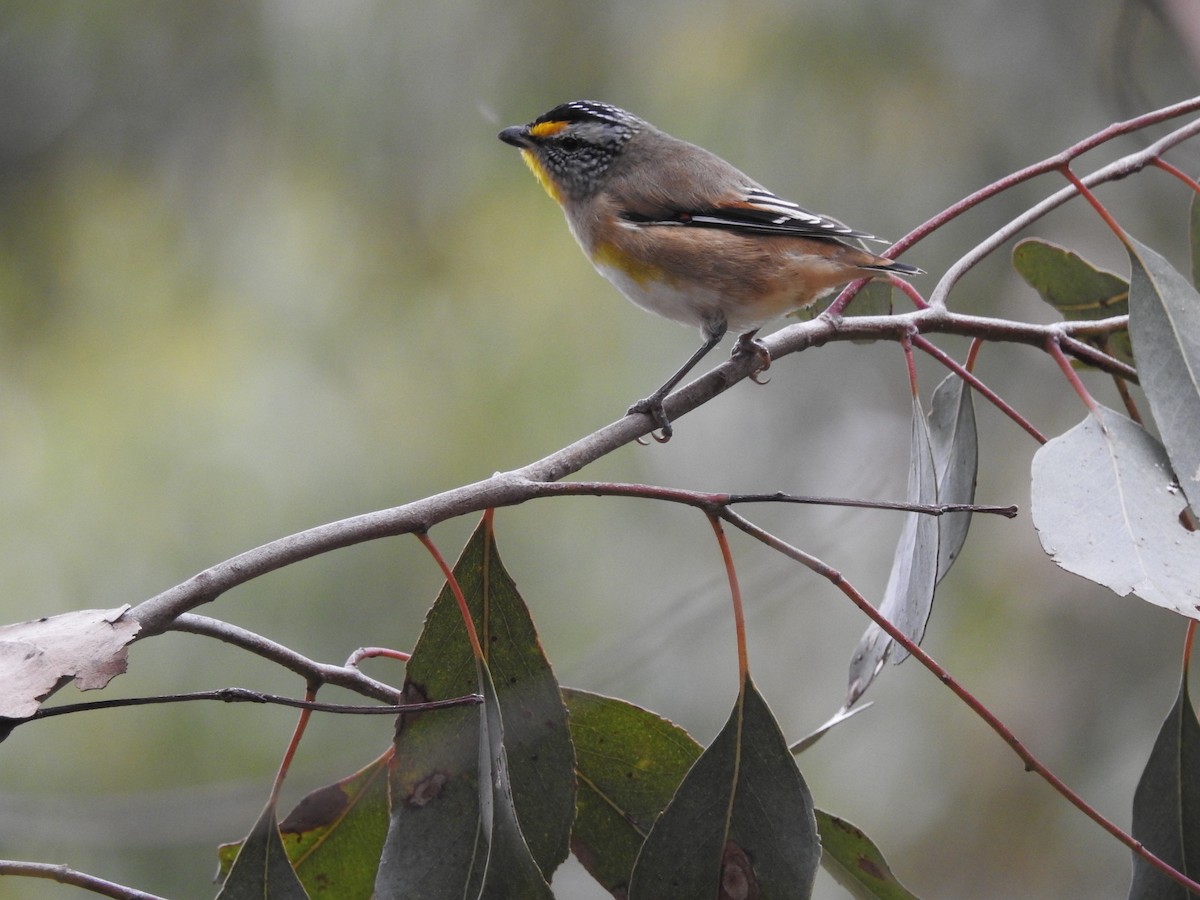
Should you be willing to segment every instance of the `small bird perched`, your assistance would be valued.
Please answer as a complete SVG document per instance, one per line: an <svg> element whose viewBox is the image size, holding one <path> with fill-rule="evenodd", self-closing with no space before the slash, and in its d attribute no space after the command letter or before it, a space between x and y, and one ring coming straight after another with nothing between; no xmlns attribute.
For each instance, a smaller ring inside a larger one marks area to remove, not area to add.
<svg viewBox="0 0 1200 900"><path fill-rule="evenodd" d="M921 269L870 253L847 241L877 239L777 196L715 154L667 134L637 116L613 106L593 101L573 101L559 105L526 125L504 128L498 138L516 147L546 192L563 207L571 232L597 269L637 306L703 331L703 343L679 371L650 396L632 405L627 412L648 414L666 442L673 432L662 405L666 396L732 327L740 333L733 355L752 353L763 359L759 371L769 366L770 356L754 336L764 322L782 313L807 306L823 295L858 278L921 274Z"/></svg>

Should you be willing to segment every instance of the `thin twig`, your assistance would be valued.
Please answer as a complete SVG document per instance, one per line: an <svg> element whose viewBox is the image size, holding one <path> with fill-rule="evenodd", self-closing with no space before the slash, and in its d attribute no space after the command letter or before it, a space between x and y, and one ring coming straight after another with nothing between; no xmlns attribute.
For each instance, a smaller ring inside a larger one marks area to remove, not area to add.
<svg viewBox="0 0 1200 900"><path fill-rule="evenodd" d="M1074 185L1062 189L1018 216L959 258L942 277L929 299L931 306L944 306L951 290L968 271L1022 230L1079 194ZM1152 163L1167 150L1200 133L1200 119L1178 129L1140 151L1121 158L1079 180L1090 188L1106 182L1122 179ZM1059 168L1074 157L1069 150L1031 168L1039 170L1032 174L1042 174ZM1191 108L1200 108L1200 97L1187 103Z"/></svg>
<svg viewBox="0 0 1200 900"><path fill-rule="evenodd" d="M401 690L367 676L353 665L337 666L315 661L298 653L290 648L244 628L214 618L186 612L178 617L169 625L169 630L208 636L239 647L278 664L305 678L306 682L335 685L387 703L394 703L402 698Z"/></svg>
<svg viewBox="0 0 1200 900"><path fill-rule="evenodd" d="M302 700L239 687L231 687L214 690L128 698L121 698L65 704L40 709L27 719L21 720L16 724L68 714L105 709L201 701L215 701L227 703L250 703L276 705L311 711L355 715L396 715L401 713L420 712L480 702L481 698L474 694L461 697L423 703L364 706Z"/></svg>

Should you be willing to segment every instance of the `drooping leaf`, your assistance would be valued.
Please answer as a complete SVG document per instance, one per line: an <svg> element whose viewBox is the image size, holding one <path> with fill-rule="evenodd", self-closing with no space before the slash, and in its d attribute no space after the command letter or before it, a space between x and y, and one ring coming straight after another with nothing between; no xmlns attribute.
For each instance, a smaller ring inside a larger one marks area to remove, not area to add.
<svg viewBox="0 0 1200 900"><path fill-rule="evenodd" d="M931 610L939 565L938 517L914 512L906 514L888 582L879 609L884 616L915 642L920 642ZM910 448L910 467L906 500L911 503L932 504L937 502L937 480L929 430L918 398L914 395ZM857 701L877 675L893 649L893 640L873 621L867 628L851 659L848 692L844 705L847 709ZM908 656L907 652L897 648L893 660L898 663Z"/></svg>
<svg viewBox="0 0 1200 900"><path fill-rule="evenodd" d="M1163 723L1136 789L1133 802L1132 835L1160 859L1194 880L1200 879L1200 727L1188 694L1186 666L1176 701ZM1134 853L1130 900L1190 900L1189 892Z"/></svg>
<svg viewBox="0 0 1200 900"><path fill-rule="evenodd" d="M1129 283L1123 278L1094 266L1073 252L1047 241L1031 238L1019 242L1013 250L1013 266L1029 285L1035 289L1044 301L1053 307L1068 321L1094 320L1127 314L1129 310ZM1092 341L1101 349L1127 362L1131 360L1128 330L1113 333L1106 339Z"/></svg>
<svg viewBox="0 0 1200 900"><path fill-rule="evenodd" d="M494 701L480 706L401 716L391 770L391 820L377 879L379 896L477 896L484 887L489 858L487 828L506 811L495 809L491 760L496 755L495 741L503 740L504 768L524 843L546 878L566 855L574 804L574 760L560 690L541 649L530 616L500 560L486 519L467 544L454 570L466 599L487 659L482 671L476 666L452 592L446 586L430 611L408 666L404 693L414 701L449 698L484 691L489 673L494 687Z"/></svg>
<svg viewBox="0 0 1200 900"><path fill-rule="evenodd" d="M681 728L653 713L624 701L571 689L564 689L576 751L579 783L578 812L572 834L572 851L602 887L619 899L628 896L629 875L642 844L659 814L667 806L682 780L704 749ZM816 808L815 815L823 849L821 865L856 896L895 900L912 897L899 886L878 849L856 827ZM840 722L871 707L868 702L842 714L813 734L821 735ZM791 747L793 755L803 748Z"/></svg>
<svg viewBox="0 0 1200 900"><path fill-rule="evenodd" d="M978 444L972 391L957 375L950 373L933 392L928 422L932 458L937 480L937 502L941 504L974 504L978 462ZM971 512L950 512L938 517L938 553L937 582L945 576L965 543L971 520Z"/></svg>
<svg viewBox="0 0 1200 900"><path fill-rule="evenodd" d="M1200 195L1193 194L1189 209L1189 244L1190 248L1192 283L1200 289Z"/></svg>
<svg viewBox="0 0 1200 900"><path fill-rule="evenodd" d="M269 804L241 846L218 895L218 900L303 900L308 897L289 861L280 837L273 803Z"/></svg>
<svg viewBox="0 0 1200 900"><path fill-rule="evenodd" d="M1113 589L1119 596L1135 592L1141 599L1200 619L1200 533L1186 531L1178 519L1185 504L1162 445L1137 424L1106 407L1099 407L1080 424L1040 447L1032 462L1031 515L1043 547L1060 567Z"/></svg>
<svg viewBox="0 0 1200 900"><path fill-rule="evenodd" d="M309 896L315 900L368 900L372 896L376 869L388 826L387 766L391 755L390 751L353 775L315 790L306 795L279 825L280 836L287 855ZM241 845L228 843L218 849L222 876L227 872Z"/></svg>
<svg viewBox="0 0 1200 900"><path fill-rule="evenodd" d="M801 754L812 746L834 727L871 707L873 703L865 703L860 706L856 706L852 708L844 707L840 709L829 719L808 735L791 745L790 750L795 755Z"/></svg>
<svg viewBox="0 0 1200 900"><path fill-rule="evenodd" d="M480 734L479 756L482 808L481 823L487 844L487 860L483 883L478 896L482 900L553 900L553 894L530 850L517 817L505 745L505 733L497 691L486 663L481 663L480 687L483 698L483 727Z"/></svg>
<svg viewBox="0 0 1200 900"><path fill-rule="evenodd" d="M881 851L860 829L843 819L817 810L816 815L822 846L822 867L844 888L860 900L916 900L916 896L903 886L892 872Z"/></svg>
<svg viewBox="0 0 1200 900"><path fill-rule="evenodd" d="M1151 249L1131 240L1130 329L1139 376L1168 456L1193 511L1200 514L1200 293L1162 257Z"/></svg>
<svg viewBox="0 0 1200 900"><path fill-rule="evenodd" d="M73 680L79 690L101 689L127 668L127 646L140 630L139 622L126 615L129 605L117 608L81 610L0 627L0 717L20 719L33 715L43 701L64 683Z"/></svg>
<svg viewBox="0 0 1200 900"><path fill-rule="evenodd" d="M571 843L573 853L601 886L617 897L625 897L635 859L656 818L667 805L687 772L703 750L685 731L662 717L625 701L576 690L563 689L575 748L578 781L577 812Z"/></svg>
<svg viewBox="0 0 1200 900"><path fill-rule="evenodd" d="M748 675L728 722L684 778L671 801L652 828L636 861L630 885L629 900L692 900L696 898L809 897L821 855L811 797L778 726Z"/></svg>

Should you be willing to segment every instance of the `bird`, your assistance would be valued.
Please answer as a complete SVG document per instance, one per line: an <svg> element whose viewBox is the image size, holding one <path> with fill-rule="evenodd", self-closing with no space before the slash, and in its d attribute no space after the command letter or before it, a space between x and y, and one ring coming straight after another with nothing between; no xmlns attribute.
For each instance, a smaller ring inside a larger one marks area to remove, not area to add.
<svg viewBox="0 0 1200 900"><path fill-rule="evenodd" d="M868 252L859 242L881 240L775 194L714 153L670 135L626 110L598 101L576 100L562 103L528 123L503 128L498 139L517 148L542 188L562 207L570 231L595 268L636 306L701 331L703 343L658 390L629 407L627 414L649 415L655 440L666 442L674 431L662 405L671 391L731 329L739 334L732 355L755 354L757 374L770 365L770 354L755 336L760 327L775 316L804 307L855 279L921 275L920 268Z"/></svg>

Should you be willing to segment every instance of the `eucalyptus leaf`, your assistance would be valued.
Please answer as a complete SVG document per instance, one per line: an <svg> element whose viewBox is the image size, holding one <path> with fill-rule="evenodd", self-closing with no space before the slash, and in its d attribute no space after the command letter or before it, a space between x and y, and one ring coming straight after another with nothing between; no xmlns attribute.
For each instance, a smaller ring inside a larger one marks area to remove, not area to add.
<svg viewBox="0 0 1200 900"><path fill-rule="evenodd" d="M1168 456L1194 512L1200 514L1200 293L1158 253L1130 239L1129 249L1131 268L1130 303L1130 329L1139 376Z"/></svg>
<svg viewBox="0 0 1200 900"><path fill-rule="evenodd" d="M1185 668L1176 701L1163 723L1134 794L1132 822L1132 835L1163 861L1194 880L1200 877L1200 728L1189 695ZM1130 900L1189 900L1190 892L1134 853Z"/></svg>
<svg viewBox="0 0 1200 900"><path fill-rule="evenodd" d="M811 797L776 721L748 675L726 725L685 776L670 803L656 821L639 854L630 883L629 900L693 900L704 897L784 897L802 900L810 896L821 854Z"/></svg>
<svg viewBox="0 0 1200 900"><path fill-rule="evenodd" d="M918 644L923 635L932 606L939 567L939 517L913 512L906 514L883 599L879 607L880 613ZM937 478L929 430L919 399L914 395L911 424L910 465L906 500L916 504L935 504L937 500ZM856 702L878 674L892 650L893 640L873 621L865 631L851 659L848 692L844 705L847 709ZM893 660L898 663L908 656L907 652L897 648Z"/></svg>
<svg viewBox="0 0 1200 900"><path fill-rule="evenodd" d="M1194 618L1200 618L1200 533L1185 530L1179 519L1185 503L1162 445L1137 424L1108 408L1099 407L1082 422L1039 448L1032 462L1031 514L1044 550L1063 568L1108 587L1122 596L1132 592L1145 600Z"/></svg>

